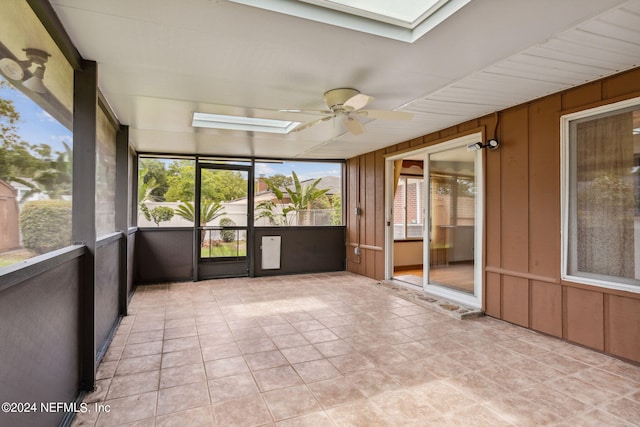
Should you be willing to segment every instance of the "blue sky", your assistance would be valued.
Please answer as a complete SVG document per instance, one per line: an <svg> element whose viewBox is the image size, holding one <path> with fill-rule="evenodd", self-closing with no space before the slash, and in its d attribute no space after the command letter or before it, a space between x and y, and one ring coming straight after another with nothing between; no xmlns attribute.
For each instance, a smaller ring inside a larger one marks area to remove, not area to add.
<svg viewBox="0 0 640 427"><path fill-rule="evenodd" d="M300 162L291 162L287 161L282 163L256 163L256 169L255 173L257 177L263 174L268 177L277 174L282 174L290 177L292 170L295 171L301 181L308 179L330 176L340 176L341 172L341 164L335 163L322 163Z"/></svg>
<svg viewBox="0 0 640 427"><path fill-rule="evenodd" d="M52 147L54 153L57 151L64 151L64 147L62 141L72 144L72 132L63 126L50 115L17 89L13 88L10 84L0 87L0 98L12 101L20 116L20 120L17 124L17 130L22 140L32 144L47 144ZM0 79L6 80L0 76Z"/></svg>

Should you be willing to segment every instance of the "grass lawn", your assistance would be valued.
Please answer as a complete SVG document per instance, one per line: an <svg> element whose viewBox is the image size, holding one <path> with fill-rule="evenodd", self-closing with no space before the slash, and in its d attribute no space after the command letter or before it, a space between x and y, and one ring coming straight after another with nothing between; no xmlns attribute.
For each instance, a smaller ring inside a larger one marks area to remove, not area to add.
<svg viewBox="0 0 640 427"><path fill-rule="evenodd" d="M5 253L0 254L0 268L12 265L30 258L34 256L31 252L24 250L19 250L15 251L12 251Z"/></svg>
<svg viewBox="0 0 640 427"><path fill-rule="evenodd" d="M229 257L246 256L246 242L242 241L238 243L234 241L235 242L221 242L208 248L203 246L201 249L201 258Z"/></svg>

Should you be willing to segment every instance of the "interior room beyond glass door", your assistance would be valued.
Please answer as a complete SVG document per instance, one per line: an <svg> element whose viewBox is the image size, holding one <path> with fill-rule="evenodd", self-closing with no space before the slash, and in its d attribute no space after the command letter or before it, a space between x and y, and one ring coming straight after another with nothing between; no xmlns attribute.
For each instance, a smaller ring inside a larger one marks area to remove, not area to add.
<svg viewBox="0 0 640 427"><path fill-rule="evenodd" d="M475 152L468 152L465 146L428 154L429 191L429 221L428 266L427 285L434 285L473 295L475 291L475 260L476 188Z"/></svg>

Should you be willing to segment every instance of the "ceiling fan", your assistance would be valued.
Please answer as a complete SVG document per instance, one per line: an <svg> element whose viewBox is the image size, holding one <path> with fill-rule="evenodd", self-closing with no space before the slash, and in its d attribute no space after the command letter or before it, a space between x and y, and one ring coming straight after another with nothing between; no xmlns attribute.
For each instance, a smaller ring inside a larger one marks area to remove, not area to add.
<svg viewBox="0 0 640 427"><path fill-rule="evenodd" d="M350 88L338 88L325 92L324 98L329 110L280 110L286 112L293 112L317 114L325 115L325 117L300 125L292 130L292 132L297 132L335 118L341 119L349 132L355 135L364 133L364 125L355 117L360 116L386 120L411 120L413 115L407 112L383 110L374 110L362 109L375 99L370 96L360 93L358 90Z"/></svg>

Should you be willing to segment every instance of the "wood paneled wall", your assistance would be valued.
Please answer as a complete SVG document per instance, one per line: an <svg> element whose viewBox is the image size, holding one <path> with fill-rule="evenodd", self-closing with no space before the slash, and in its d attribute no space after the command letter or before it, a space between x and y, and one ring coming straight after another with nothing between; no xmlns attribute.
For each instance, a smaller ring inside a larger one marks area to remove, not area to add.
<svg viewBox="0 0 640 427"><path fill-rule="evenodd" d="M640 96L640 68L542 98L409 141L347 160L347 270L380 280L384 278L384 155L420 148L460 136L474 129L483 129L487 138L493 137L498 118L496 137L502 142L499 150L485 152L485 189L484 296L483 307L487 315L555 336L636 362L640 362L640 294L613 290L567 282L560 279L561 242L560 183L560 117L564 114L626 99ZM355 213L356 206L362 207L362 215L358 217ZM360 243L361 255L355 255L354 249Z"/></svg>

